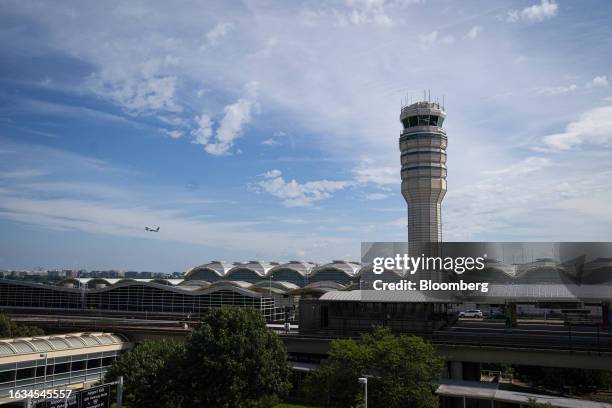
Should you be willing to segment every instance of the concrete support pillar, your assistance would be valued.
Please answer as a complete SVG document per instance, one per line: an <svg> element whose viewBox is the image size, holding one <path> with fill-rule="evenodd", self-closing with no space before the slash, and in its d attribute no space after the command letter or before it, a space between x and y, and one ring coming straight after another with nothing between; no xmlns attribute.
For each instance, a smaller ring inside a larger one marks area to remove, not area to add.
<svg viewBox="0 0 612 408"><path fill-rule="evenodd" d="M463 363L459 361L450 361L450 378L453 380L463 380Z"/></svg>
<svg viewBox="0 0 612 408"><path fill-rule="evenodd" d="M480 363L467 362L463 362L463 379L467 381L480 381L481 365Z"/></svg>

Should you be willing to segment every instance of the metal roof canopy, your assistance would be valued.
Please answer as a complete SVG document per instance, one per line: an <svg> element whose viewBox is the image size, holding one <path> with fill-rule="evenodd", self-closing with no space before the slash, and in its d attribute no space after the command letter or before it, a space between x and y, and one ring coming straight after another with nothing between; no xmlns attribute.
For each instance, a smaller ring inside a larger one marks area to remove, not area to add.
<svg viewBox="0 0 612 408"><path fill-rule="evenodd" d="M120 345L130 343L125 339L117 334L98 332L92 333L72 333L68 334L30 337L24 337L0 340L0 358L13 356L21 354L43 353L47 352L79 349L99 346L116 345Z"/></svg>
<svg viewBox="0 0 612 408"><path fill-rule="evenodd" d="M390 303L457 303L461 302L451 293L443 292L406 291L376 290L353 290L351 291L331 291L322 295L319 299L323 301L375 302Z"/></svg>
<svg viewBox="0 0 612 408"><path fill-rule="evenodd" d="M571 302L592 301L598 302L612 300L612 287L605 285L586 285L564 284L490 284L486 293L480 292L464 292L459 296L462 300L471 301L496 301L502 303L506 301L523 302L536 302L559 301Z"/></svg>
<svg viewBox="0 0 612 408"><path fill-rule="evenodd" d="M534 399L539 403L550 403L553 407L566 408L612 408L612 404L601 402L538 394L534 394L515 391L500 390L497 385L493 386L488 383L482 383L474 381L461 381L445 380L439 386L435 393L438 395L452 397L463 397L475 399L481 399L520 404L526 404L530 399Z"/></svg>

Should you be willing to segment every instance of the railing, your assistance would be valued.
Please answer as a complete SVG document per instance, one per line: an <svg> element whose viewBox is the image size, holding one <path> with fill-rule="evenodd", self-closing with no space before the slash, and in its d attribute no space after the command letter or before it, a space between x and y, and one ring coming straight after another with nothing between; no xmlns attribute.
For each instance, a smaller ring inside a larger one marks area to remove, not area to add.
<svg viewBox="0 0 612 408"><path fill-rule="evenodd" d="M612 352L612 336L607 335L601 336L595 336L579 332L571 333L558 332L545 335L523 334L506 332L502 335L487 333L465 333L436 331L438 332L423 336L436 345L458 346L465 345L476 347L497 347L519 349L564 350L573 351L585 351L601 353L608 353Z"/></svg>

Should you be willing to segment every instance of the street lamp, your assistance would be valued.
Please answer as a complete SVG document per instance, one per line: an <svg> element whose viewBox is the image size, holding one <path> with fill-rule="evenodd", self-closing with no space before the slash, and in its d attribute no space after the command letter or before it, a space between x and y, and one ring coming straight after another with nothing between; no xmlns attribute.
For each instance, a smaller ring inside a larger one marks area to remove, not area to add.
<svg viewBox="0 0 612 408"><path fill-rule="evenodd" d="M363 384L365 389L364 393L364 397L365 403L364 408L367 408L367 397L368 381L367 377L359 377L358 380L359 384Z"/></svg>

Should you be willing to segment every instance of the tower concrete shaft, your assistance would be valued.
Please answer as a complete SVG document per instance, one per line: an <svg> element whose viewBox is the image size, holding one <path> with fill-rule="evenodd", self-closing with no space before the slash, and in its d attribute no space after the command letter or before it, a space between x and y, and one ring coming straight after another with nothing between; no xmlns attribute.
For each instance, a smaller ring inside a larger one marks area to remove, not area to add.
<svg viewBox="0 0 612 408"><path fill-rule="evenodd" d="M424 101L414 103L401 109L400 120L403 126L399 141L401 156L401 163L402 193L408 205L408 242L410 256L433 256L437 255L437 243L442 241L441 204L447 189L447 178L446 157L447 137L446 132L442 127L446 114L443 107L436 103Z"/></svg>

